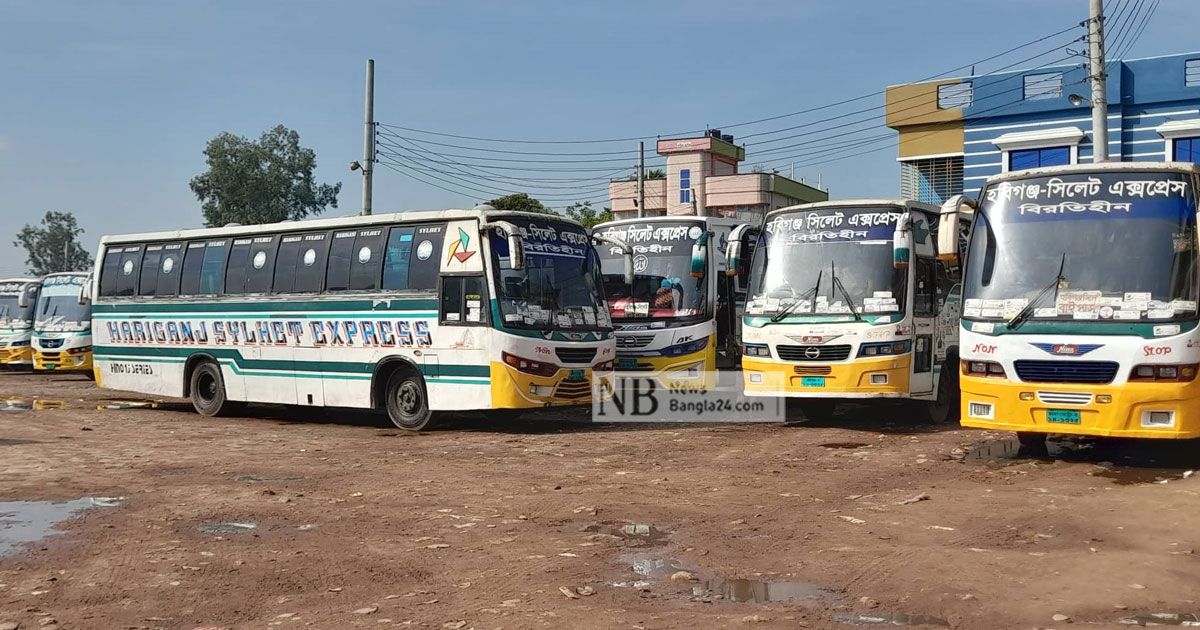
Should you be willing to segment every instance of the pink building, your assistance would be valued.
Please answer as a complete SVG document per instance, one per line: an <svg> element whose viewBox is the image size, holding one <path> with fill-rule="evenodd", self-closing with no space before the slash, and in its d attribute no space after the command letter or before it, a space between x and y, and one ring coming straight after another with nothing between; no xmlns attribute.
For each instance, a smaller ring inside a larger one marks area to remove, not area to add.
<svg viewBox="0 0 1200 630"><path fill-rule="evenodd" d="M827 192L778 174L766 172L738 173L738 163L745 160L745 149L734 144L732 135L721 135L720 130L711 130L705 137L658 140L657 153L666 157L666 179L645 180L645 206L643 216L688 215L755 219L760 218L768 211L797 204L828 200ZM620 180L609 184L610 203L615 217L619 219L638 217L638 194L636 181Z"/></svg>

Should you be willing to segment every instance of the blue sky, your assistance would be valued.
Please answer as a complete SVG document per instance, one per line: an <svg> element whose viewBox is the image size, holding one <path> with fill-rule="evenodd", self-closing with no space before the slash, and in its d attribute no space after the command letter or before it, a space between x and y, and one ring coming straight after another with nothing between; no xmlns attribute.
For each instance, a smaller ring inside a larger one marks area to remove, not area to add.
<svg viewBox="0 0 1200 630"><path fill-rule="evenodd" d="M0 275L21 270L25 259L8 237L50 209L75 211L86 231L84 245L92 250L101 234L200 226L200 209L186 182L204 169L203 144L222 130L253 137L279 122L296 130L317 155L319 181L344 183L336 215L355 213L360 205L360 177L346 168L362 151L362 81L365 58L376 59L376 117L381 122L468 135L541 139L629 137L719 126L794 111L880 90L887 84L916 80L1053 32L1085 18L1087 0L979 0L688 2L279 2L6 2L0 8L0 227ZM821 179L835 197L896 195L899 185L894 149L886 147L876 153L798 170L797 177ZM1200 4L1192 0L1165 0L1129 56L1147 56L1195 49ZM381 169L376 179L376 211L467 206L484 195L458 196ZM813 119L811 115L729 130L740 136ZM635 149L632 143L599 147L603 150Z"/></svg>

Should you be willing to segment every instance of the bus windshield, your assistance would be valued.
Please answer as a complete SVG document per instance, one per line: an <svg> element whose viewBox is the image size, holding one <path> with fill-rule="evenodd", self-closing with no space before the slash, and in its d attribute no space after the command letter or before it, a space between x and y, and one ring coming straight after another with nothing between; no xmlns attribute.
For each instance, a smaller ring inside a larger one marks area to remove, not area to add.
<svg viewBox="0 0 1200 630"><path fill-rule="evenodd" d="M897 207L870 207L858 208L836 207L776 215L766 223L754 255L746 314L777 316L819 314L847 315L853 313L884 314L902 312L904 308L906 271L894 269L892 241L896 223L903 214Z"/></svg>
<svg viewBox="0 0 1200 630"><path fill-rule="evenodd" d="M703 317L707 312L707 275L696 278L691 275L691 257L693 245L704 232L703 224L694 222L661 222L627 223L603 227L598 234L626 242L634 249L634 282L630 286L624 281L625 262L620 249L607 244L600 245L605 292L611 314L614 320L692 318ZM715 254L715 248L710 248L710 256Z"/></svg>
<svg viewBox="0 0 1200 630"><path fill-rule="evenodd" d="M19 306L19 297L21 292L29 291L29 285L24 283L1 283L0 288L0 327L11 328L27 328L31 323L33 307L33 303L36 298L36 291L30 295L30 302L23 308Z"/></svg>
<svg viewBox="0 0 1200 630"><path fill-rule="evenodd" d="M44 281L36 306L34 329L39 332L73 332L90 330L91 326L90 307L85 304L80 304L80 296L83 285L83 279L78 277L57 276L48 278Z"/></svg>
<svg viewBox="0 0 1200 630"><path fill-rule="evenodd" d="M552 220L530 220L523 218L513 221L521 231L526 253L525 266L520 270L512 270L507 238L493 229L490 235L493 268L497 276L497 286L501 323L504 327L578 331L611 329L611 323L604 308L598 259L587 234L581 227Z"/></svg>
<svg viewBox="0 0 1200 630"><path fill-rule="evenodd" d="M1002 319L1011 321L1015 318L1131 321L1196 319L1197 309L1196 245L1196 201L1191 176L1183 173L1153 172L1091 172L1026 178L999 183L984 190L978 221L970 239L964 286L963 317L973 319Z"/></svg>

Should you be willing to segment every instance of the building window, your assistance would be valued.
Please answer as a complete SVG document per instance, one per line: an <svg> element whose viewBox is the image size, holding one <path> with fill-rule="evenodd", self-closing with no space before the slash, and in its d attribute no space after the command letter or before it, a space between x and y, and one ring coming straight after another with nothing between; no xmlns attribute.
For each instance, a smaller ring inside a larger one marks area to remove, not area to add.
<svg viewBox="0 0 1200 630"><path fill-rule="evenodd" d="M1185 61L1185 86L1190 87L1200 87L1200 59L1193 59Z"/></svg>
<svg viewBox="0 0 1200 630"><path fill-rule="evenodd" d="M938 109L949 109L969 107L972 103L973 89L971 82L963 82L959 83L938 85Z"/></svg>
<svg viewBox="0 0 1200 630"><path fill-rule="evenodd" d="M680 169L680 203L692 203L691 194L690 169Z"/></svg>
<svg viewBox="0 0 1200 630"><path fill-rule="evenodd" d="M950 197L963 192L963 156L958 156L920 159L901 162L901 194L903 198L929 203L940 204Z"/></svg>
<svg viewBox="0 0 1200 630"><path fill-rule="evenodd" d="M1200 163L1200 137L1192 137L1188 138L1178 138L1174 140L1174 146L1173 159L1176 161Z"/></svg>
<svg viewBox="0 0 1200 630"><path fill-rule="evenodd" d="M1031 100L1048 99L1061 97L1063 93L1063 78L1062 73L1043 73L1024 76L1024 100Z"/></svg>
<svg viewBox="0 0 1200 630"><path fill-rule="evenodd" d="M1041 167L1067 165L1071 163L1071 152L1070 147L1064 146L1022 150L1016 150L1008 152L1008 170L1013 171Z"/></svg>

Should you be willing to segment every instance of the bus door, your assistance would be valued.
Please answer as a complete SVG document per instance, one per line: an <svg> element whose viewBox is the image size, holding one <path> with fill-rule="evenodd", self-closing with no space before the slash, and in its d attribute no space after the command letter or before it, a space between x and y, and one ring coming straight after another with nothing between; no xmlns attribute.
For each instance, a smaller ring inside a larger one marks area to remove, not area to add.
<svg viewBox="0 0 1200 630"><path fill-rule="evenodd" d="M936 346L938 303L938 285L937 262L929 222L922 213L910 213L911 219L914 261L910 269L910 284L912 288L913 340L910 394L923 394L932 392L934 383L933 369Z"/></svg>
<svg viewBox="0 0 1200 630"><path fill-rule="evenodd" d="M717 323L718 366L736 367L740 363L742 318L744 311L749 280L750 264L759 236L759 229L743 224L726 233L718 234L717 239L719 248L717 280L718 284ZM727 272L729 264L727 253L730 239L739 239L737 269Z"/></svg>

